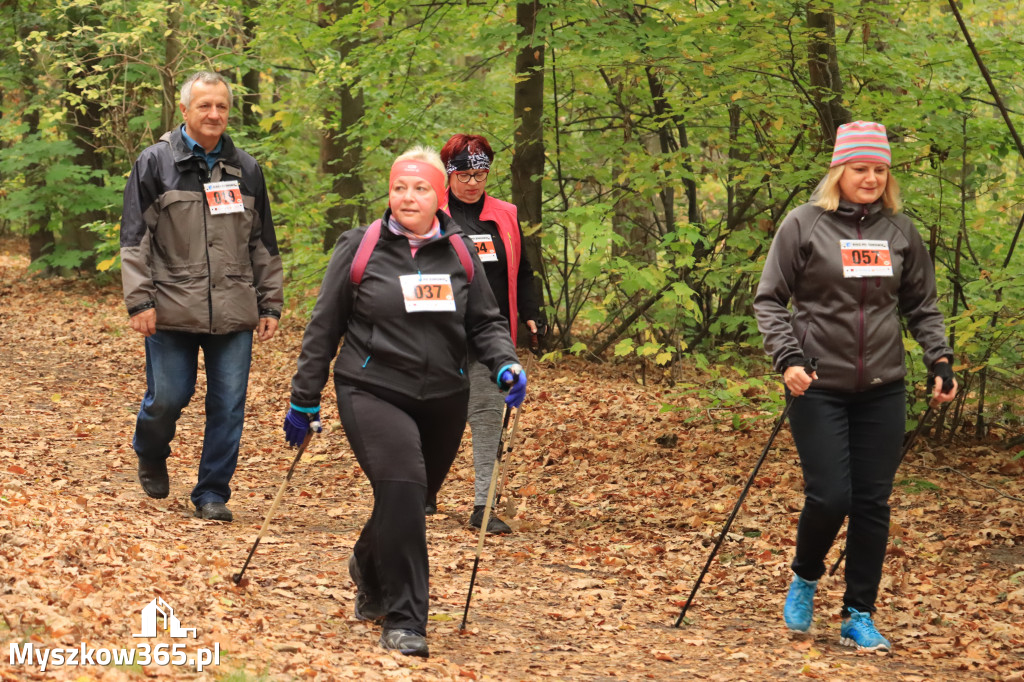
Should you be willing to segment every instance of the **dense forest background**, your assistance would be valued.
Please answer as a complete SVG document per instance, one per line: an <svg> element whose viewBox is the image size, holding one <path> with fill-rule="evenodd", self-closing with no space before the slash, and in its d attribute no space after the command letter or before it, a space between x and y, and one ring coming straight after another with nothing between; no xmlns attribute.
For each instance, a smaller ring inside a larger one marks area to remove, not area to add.
<svg viewBox="0 0 1024 682"><path fill-rule="evenodd" d="M545 345L552 359L571 352L597 361L615 358L633 364L637 376L721 405L780 400L751 313L752 294L775 228L788 211L805 200L828 166L836 125L855 119L879 120L888 127L907 209L931 249L964 392L940 418L937 437L1019 432L1024 386L1024 257L1017 246L1024 216L1020 179L1024 150L1012 126L1024 127L1022 5L1019 1L931 2L905 0L751 1L670 0L647 4L615 0L500 2L490 0L402 1L233 0L177 2L149 0L0 0L0 234L26 237L37 273L116 278L121 192L135 156L181 119L176 105L181 81L196 69L218 70L235 84L235 109L228 133L265 168L286 268L289 304L308 307L337 234L374 218L385 208L387 170L394 156L415 143L439 147L454 132L483 133L498 152L488 191L517 204L552 326ZM914 381L923 379L919 350L908 336L906 346ZM700 368L704 379L679 383L681 363Z"/></svg>

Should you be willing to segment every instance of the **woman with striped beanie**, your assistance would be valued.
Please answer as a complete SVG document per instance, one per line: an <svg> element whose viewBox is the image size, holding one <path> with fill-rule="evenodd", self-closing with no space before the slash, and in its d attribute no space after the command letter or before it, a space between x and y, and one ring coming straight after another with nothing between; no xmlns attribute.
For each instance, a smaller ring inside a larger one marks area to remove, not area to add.
<svg viewBox="0 0 1024 682"><path fill-rule="evenodd" d="M789 630L806 634L813 625L813 602L818 580L825 572L825 559L843 524L848 518L846 584L842 605L841 644L869 650L889 651L891 644L876 629L873 619L887 546L890 515L889 498L900 459L906 419L905 355L900 322L901 314L923 353L933 405L953 400L957 390L943 318L937 306L936 282L932 263L919 232L900 210L900 188L891 174L891 151L883 124L857 121L839 126L829 171L807 203L793 210L779 226L765 263L754 304L759 330L776 369L783 374L791 428L803 471L805 502L798 524L793 576L782 615ZM808 373L809 358L817 359L817 370Z"/></svg>

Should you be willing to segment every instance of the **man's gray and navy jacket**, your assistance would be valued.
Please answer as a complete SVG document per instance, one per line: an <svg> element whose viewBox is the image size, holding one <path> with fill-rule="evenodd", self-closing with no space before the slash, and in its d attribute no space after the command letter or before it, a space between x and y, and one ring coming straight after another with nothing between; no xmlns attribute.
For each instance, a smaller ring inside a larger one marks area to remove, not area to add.
<svg viewBox="0 0 1024 682"><path fill-rule="evenodd" d="M880 201L866 206L842 201L836 211L827 211L810 203L800 206L787 215L774 237L755 297L754 308L759 330L776 369L782 372L794 357L818 357L816 388L850 392L860 391L902 379L906 375L905 354L899 317L902 313L914 338L923 349L925 365L930 368L939 357L953 358L946 340L942 313L938 310L934 270L922 239L908 217L883 209ZM892 264L892 277L844 277L840 241L849 240L887 240Z"/></svg>
<svg viewBox="0 0 1024 682"><path fill-rule="evenodd" d="M449 238L440 238L421 245L413 257L408 239L387 230L390 210L383 215L381 232L358 285L351 283L352 263L366 227L343 232L335 246L310 321L305 331L297 369L292 381L291 403L300 407L317 407L335 355L334 376L335 386L382 387L419 400L447 397L470 389L466 370L471 347L477 360L489 368L496 383L500 368L518 362L506 319L501 314L472 242L449 216L438 210L443 235L460 234L474 262L474 276L471 282ZM449 275L455 302L455 311L407 312L399 276L419 274L428 275Z"/></svg>
<svg viewBox="0 0 1024 682"><path fill-rule="evenodd" d="M185 332L222 334L255 329L260 317L280 317L283 301L283 275L264 177L254 158L237 148L226 134L222 136L223 148L212 169L187 146L178 128L164 134L158 142L143 151L134 165L124 192L124 203L120 235L124 300L130 316L155 307L158 329ZM211 215L203 183L238 180L245 211Z"/></svg>

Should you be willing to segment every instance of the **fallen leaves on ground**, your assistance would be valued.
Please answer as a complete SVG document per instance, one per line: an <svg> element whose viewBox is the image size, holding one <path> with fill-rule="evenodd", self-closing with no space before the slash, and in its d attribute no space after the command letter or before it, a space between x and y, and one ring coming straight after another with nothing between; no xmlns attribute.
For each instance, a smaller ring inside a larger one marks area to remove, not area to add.
<svg viewBox="0 0 1024 682"><path fill-rule="evenodd" d="M1022 487L1020 469L997 443L939 449L921 442L905 466L893 497L892 535L875 621L896 647L891 657L856 653L837 645L842 576L822 579L814 635L791 640L780 622L803 487L791 439L783 429L681 627L672 627L768 435L772 415L751 431L733 431L731 418L686 421L687 412L660 412L661 403L674 401L665 387L641 387L622 368L567 361L535 367L511 462L512 535L486 540L466 631L459 631L478 535L466 525L472 506L472 466L467 439L427 527L431 557L430 660L387 654L376 646L378 630L352 618L354 592L345 563L371 505L370 490L337 423L312 441L239 587L233 583L294 456L280 431L304 320L289 311L276 338L255 348L240 462L233 483L234 524L195 520L188 497L196 472L203 431L203 380L180 421L170 462L171 496L153 501L141 493L130 441L144 386L144 344L127 326L118 286L29 278L21 242L0 242L0 381L5 388L0 423L0 642L50 647L135 647L141 609L157 596L169 603L184 626L199 629L187 649L220 647L221 662L204 670L166 665L48 669L0 662L0 678L102 680L154 678L247 679L514 680L672 679L726 680L804 677L833 680L1019 679L1024 663L1024 508ZM337 415L330 389L324 396L324 415Z"/></svg>

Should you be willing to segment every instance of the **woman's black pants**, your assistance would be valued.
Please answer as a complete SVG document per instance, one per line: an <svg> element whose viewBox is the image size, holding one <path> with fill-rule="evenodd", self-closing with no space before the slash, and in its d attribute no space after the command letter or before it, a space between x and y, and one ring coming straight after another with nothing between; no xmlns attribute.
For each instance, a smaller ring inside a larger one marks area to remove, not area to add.
<svg viewBox="0 0 1024 682"><path fill-rule="evenodd" d="M789 416L791 428L803 471L806 500L799 520L795 561L791 567L798 576L811 581L819 579L825 572L825 559L845 519L849 518L846 546L846 587L843 603L843 617L852 609L873 614L887 546L890 516L889 498L900 459L906 418L905 385L899 381L861 392L851 393L811 389L793 401Z"/></svg>
<svg viewBox="0 0 1024 682"><path fill-rule="evenodd" d="M374 497L373 511L353 549L366 589L380 597L387 611L383 628L411 630L425 636L428 613L429 572L425 525L425 502L428 495L437 495L458 451L467 416L468 390L449 397L421 401L378 387L357 387L341 385L337 391L340 417L348 439L358 461L371 483Z"/></svg>

